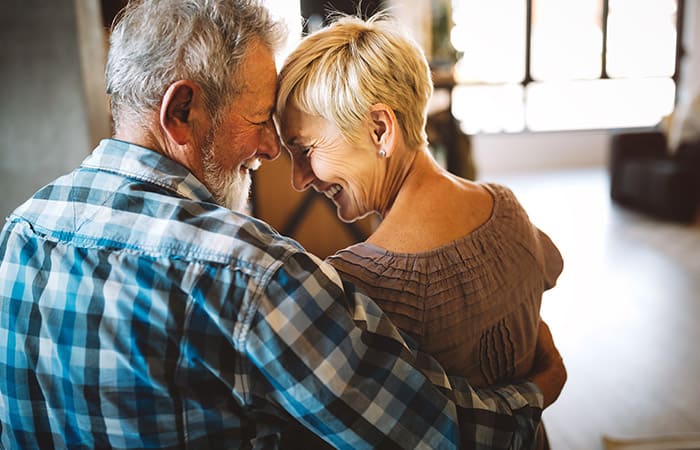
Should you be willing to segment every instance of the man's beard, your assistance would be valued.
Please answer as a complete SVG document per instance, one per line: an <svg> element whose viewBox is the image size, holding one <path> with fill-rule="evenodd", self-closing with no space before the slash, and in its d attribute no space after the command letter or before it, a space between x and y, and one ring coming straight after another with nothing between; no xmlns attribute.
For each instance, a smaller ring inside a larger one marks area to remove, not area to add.
<svg viewBox="0 0 700 450"><path fill-rule="evenodd" d="M227 173L220 164L216 160L214 156L213 145L213 135L217 130L213 130L211 136L207 136L205 144L202 146L203 158L204 182L212 194L217 204L237 212L248 213L247 209L251 183L251 178L248 171L241 172L241 166L248 167L252 170L258 169L260 162L256 159L245 161Z"/></svg>

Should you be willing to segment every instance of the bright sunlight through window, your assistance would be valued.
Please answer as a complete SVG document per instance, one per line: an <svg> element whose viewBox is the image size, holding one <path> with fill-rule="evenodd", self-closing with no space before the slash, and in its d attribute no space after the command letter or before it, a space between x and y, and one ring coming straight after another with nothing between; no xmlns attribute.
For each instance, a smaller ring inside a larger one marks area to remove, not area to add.
<svg viewBox="0 0 700 450"><path fill-rule="evenodd" d="M537 131L652 126L673 110L675 94L674 74L676 63L676 0L609 0L606 6L603 0L532 0L529 69L528 74L527 34L527 2L523 0L452 0L454 23L450 40L460 56L455 67L456 88L453 92L453 111L467 133Z"/></svg>

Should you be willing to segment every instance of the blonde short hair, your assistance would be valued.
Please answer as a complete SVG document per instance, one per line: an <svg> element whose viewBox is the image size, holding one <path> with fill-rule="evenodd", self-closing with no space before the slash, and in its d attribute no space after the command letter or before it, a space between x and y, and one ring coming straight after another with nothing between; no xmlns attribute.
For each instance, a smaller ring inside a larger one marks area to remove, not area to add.
<svg viewBox="0 0 700 450"><path fill-rule="evenodd" d="M305 113L321 116L334 123L349 142L359 142L361 126L366 120L371 105L378 103L386 104L393 109L406 144L411 148L428 144L425 128L428 101L433 90L429 67L422 49L393 21L380 14L366 20L353 16L341 16L328 26L304 38L299 45L287 58L280 72L277 105L277 114L281 116L290 100Z"/></svg>

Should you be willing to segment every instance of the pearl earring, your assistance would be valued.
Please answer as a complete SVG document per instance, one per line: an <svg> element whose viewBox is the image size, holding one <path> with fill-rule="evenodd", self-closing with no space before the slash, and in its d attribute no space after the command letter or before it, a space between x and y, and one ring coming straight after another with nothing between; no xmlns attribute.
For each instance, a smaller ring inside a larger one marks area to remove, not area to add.
<svg viewBox="0 0 700 450"><path fill-rule="evenodd" d="M384 149L380 149L380 152L379 150L378 154L380 158L385 158L387 155L386 151Z"/></svg>

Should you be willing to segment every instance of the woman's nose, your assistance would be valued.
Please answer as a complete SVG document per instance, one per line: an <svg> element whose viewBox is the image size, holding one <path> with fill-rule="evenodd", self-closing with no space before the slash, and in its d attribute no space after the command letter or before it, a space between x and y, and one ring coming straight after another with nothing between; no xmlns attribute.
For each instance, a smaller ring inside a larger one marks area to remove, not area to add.
<svg viewBox="0 0 700 450"><path fill-rule="evenodd" d="M292 156L291 155L292 163L292 185L295 190L300 191L304 191L310 187L315 177L308 158L304 155Z"/></svg>

